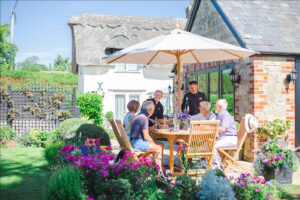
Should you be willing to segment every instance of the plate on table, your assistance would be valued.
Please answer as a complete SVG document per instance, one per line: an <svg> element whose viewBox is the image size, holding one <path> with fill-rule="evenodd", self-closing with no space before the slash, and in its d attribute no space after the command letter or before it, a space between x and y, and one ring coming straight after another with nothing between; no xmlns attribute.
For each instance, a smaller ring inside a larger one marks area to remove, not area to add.
<svg viewBox="0 0 300 200"><path fill-rule="evenodd" d="M170 128L166 128L164 129L157 129L157 131L162 132L170 132L171 129Z"/></svg>

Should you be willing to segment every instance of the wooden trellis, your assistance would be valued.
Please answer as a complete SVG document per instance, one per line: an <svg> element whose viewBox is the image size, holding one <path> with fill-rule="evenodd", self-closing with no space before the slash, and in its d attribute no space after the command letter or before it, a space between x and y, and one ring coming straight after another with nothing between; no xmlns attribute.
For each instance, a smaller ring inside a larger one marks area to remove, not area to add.
<svg viewBox="0 0 300 200"><path fill-rule="evenodd" d="M27 132L31 129L53 130L58 126L60 122L69 117L79 117L80 115L79 109L76 105L76 90L74 87L72 92L57 86L48 84L32 84L32 85L23 87L22 89L12 91L10 86L8 86L7 91L1 89L0 96L0 126L9 123L18 134Z"/></svg>

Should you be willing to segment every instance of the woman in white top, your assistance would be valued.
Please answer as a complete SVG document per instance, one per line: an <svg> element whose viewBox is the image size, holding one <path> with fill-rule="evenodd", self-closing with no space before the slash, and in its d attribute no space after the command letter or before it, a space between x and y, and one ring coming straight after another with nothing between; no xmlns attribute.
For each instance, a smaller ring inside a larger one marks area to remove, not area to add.
<svg viewBox="0 0 300 200"><path fill-rule="evenodd" d="M216 119L216 115L211 111L210 110L211 106L210 102L205 101L201 101L199 104L199 107L200 113L195 115L191 116L191 120L195 121L204 120L214 120Z"/></svg>

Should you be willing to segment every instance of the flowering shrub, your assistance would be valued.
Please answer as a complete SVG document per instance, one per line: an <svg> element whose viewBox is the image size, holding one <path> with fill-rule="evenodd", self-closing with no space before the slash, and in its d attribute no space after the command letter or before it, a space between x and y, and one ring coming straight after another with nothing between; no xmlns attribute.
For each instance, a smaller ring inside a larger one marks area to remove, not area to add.
<svg viewBox="0 0 300 200"><path fill-rule="evenodd" d="M130 190L130 199L157 199L164 194L159 191L155 184L155 181L159 171L159 166L155 164L154 160L151 156L146 158L142 157L136 160L133 153L126 152L123 158L118 163L114 163L114 157L111 152L112 148L109 146L100 146L100 140L96 138L87 138L83 145L76 147L72 145L65 145L59 152L64 162L73 165L75 169L82 171L84 175L85 185L88 194L91 198L100 199L108 199L115 198L116 193L112 194L111 188L112 184L116 184L119 182L125 182ZM125 197L120 193L119 199ZM117 181L120 178L125 179Z"/></svg>
<svg viewBox="0 0 300 200"><path fill-rule="evenodd" d="M269 140L261 147L262 148L254 153L258 156L257 157L254 163L255 169L257 173L261 175L265 175L267 171L274 168L279 167L283 170L289 170L292 168L295 172L298 168L298 161L293 151L284 149L280 147L279 146L275 140Z"/></svg>
<svg viewBox="0 0 300 200"><path fill-rule="evenodd" d="M257 200L265 200L263 199L272 200L279 199L279 188L276 186L275 181L271 182L272 181L266 182L264 178L264 177L261 176L257 177L253 176L249 173L242 173L239 177L235 179L231 178L231 180L234 193L235 191L235 196L237 199L248 200L256 199Z"/></svg>

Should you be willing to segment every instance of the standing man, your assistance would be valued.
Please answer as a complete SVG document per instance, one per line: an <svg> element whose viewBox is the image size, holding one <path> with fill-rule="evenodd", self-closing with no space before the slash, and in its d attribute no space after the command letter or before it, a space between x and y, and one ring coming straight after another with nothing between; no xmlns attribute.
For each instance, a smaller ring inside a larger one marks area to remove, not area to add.
<svg viewBox="0 0 300 200"><path fill-rule="evenodd" d="M185 94L183 98L181 109L182 109L182 112L187 112L191 115L195 115L199 113L200 112L198 107L201 101L207 101L207 98L205 94L200 92L198 92L198 85L196 81L191 81L189 84L189 93Z"/></svg>

